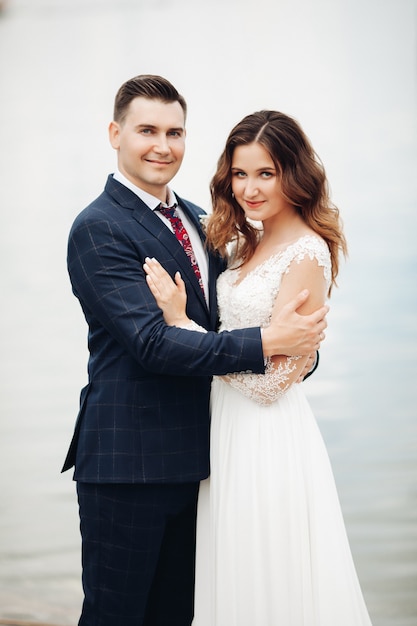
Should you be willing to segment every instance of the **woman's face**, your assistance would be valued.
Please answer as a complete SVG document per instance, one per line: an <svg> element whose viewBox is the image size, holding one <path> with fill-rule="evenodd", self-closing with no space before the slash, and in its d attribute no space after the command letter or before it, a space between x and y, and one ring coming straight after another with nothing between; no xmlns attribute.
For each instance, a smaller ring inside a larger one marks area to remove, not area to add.
<svg viewBox="0 0 417 626"><path fill-rule="evenodd" d="M263 222L289 211L294 211L293 206L283 197L280 176L269 153L262 145L256 142L236 147L233 153L231 168L232 182L232 190L236 200L244 212L247 218Z"/></svg>

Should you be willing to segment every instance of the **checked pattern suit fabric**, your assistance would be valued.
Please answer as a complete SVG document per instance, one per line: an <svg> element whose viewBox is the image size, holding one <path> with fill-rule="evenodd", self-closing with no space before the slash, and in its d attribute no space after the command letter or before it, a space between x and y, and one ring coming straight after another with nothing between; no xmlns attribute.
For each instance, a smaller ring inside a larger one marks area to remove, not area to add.
<svg viewBox="0 0 417 626"><path fill-rule="evenodd" d="M133 193L110 175L102 194L77 216L71 229L68 245L68 269L74 294L79 299L89 330L88 383L81 392L79 414L63 471L75 466L75 481L98 483L175 483L199 481L207 477L209 469L209 399L211 376L246 370L263 373L264 362L259 328L243 329L217 335L216 278L224 267L222 259L209 252L209 308L184 250L160 218ZM210 332L197 333L166 325L147 284L142 265L146 257L156 257L172 277L178 269L187 285L189 316ZM179 206L199 232L202 210L192 203L179 198Z"/></svg>

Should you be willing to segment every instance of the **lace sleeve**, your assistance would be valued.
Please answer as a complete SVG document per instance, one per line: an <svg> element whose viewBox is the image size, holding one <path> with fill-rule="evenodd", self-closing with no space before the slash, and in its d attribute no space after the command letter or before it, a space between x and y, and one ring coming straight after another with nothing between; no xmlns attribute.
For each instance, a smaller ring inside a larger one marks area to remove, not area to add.
<svg viewBox="0 0 417 626"><path fill-rule="evenodd" d="M185 324L181 324L183 325L177 327L187 330L196 331L206 333L207 331L205 328L199 325L194 321L192 320L188 320L190 321Z"/></svg>
<svg viewBox="0 0 417 626"><path fill-rule="evenodd" d="M283 395L294 382L293 374L297 367L295 362L301 358L300 356L295 356L286 358L284 362L274 363L268 356L264 374L236 373L219 377L226 383L235 388L247 397L261 405L266 406L270 405ZM199 325L191 319L189 322L180 326L180 328L193 331L204 332L208 332L203 327Z"/></svg>
<svg viewBox="0 0 417 626"><path fill-rule="evenodd" d="M244 373L229 374L220 378L225 382L235 388L247 397L261 405L267 406L273 403L287 391L294 381L291 375L296 369L296 361L303 357L297 356L286 357L285 361L274 363L268 357L264 375Z"/></svg>

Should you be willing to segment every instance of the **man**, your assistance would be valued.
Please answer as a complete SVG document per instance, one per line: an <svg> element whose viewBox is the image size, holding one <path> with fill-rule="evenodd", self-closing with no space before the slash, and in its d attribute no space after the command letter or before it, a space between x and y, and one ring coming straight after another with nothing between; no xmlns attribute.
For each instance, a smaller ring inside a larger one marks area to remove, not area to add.
<svg viewBox="0 0 417 626"><path fill-rule="evenodd" d="M295 310L306 300L306 293L279 314L268 329L252 328L217 334L215 280L224 266L221 258L205 253L199 217L204 212L193 204L174 195L168 184L180 167L184 155L186 103L171 84L161 77L144 75L125 82L116 95L113 121L109 128L110 141L118 156L118 170L108 178L104 192L76 218L69 236L68 267L74 293L79 300L89 327L89 384L81 391L81 404L75 432L63 470L75 466L81 525L84 601L79 626L190 626L193 615L195 533L196 504L199 482L209 474L209 396L211 375L239 371L264 372L264 357L273 354L306 354L315 350L324 336L326 307L309 317L300 317ZM156 257L173 276L179 268L187 286L189 317L211 332L204 334L166 326L147 285L142 265L146 257ZM177 203L183 243L193 245L185 250L171 231L177 229L159 209Z"/></svg>

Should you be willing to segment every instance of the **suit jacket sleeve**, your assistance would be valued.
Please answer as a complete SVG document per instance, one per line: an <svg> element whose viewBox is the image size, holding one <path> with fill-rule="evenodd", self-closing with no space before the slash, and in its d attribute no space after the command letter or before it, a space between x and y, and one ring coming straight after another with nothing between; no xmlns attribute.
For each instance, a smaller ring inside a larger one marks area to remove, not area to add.
<svg viewBox="0 0 417 626"><path fill-rule="evenodd" d="M70 234L68 250L68 268L74 293L80 301L89 327L89 343L91 359L104 361L111 342L117 342L122 351L126 352L146 371L162 374L177 375L218 375L240 371L264 372L264 362L259 328L246 329L218 334L212 331L207 334L166 326L147 284L142 266L145 256L159 256L159 245L155 238L143 236L133 236L131 232L133 220L112 220L98 212L90 213L76 219ZM197 318L197 322L207 327L207 322ZM194 308L191 315L196 318Z"/></svg>

